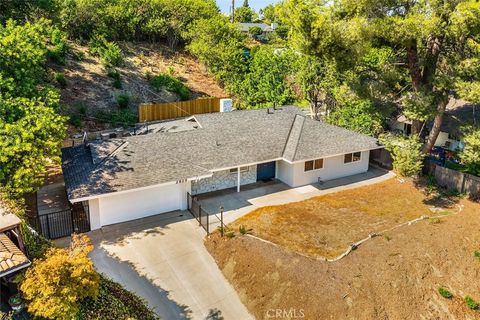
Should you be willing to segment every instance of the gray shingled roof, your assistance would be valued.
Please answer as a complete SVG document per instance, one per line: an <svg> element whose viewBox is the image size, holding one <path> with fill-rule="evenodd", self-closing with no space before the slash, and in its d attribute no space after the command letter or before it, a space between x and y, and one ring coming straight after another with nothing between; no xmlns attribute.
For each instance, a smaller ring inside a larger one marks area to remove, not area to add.
<svg viewBox="0 0 480 320"><path fill-rule="evenodd" d="M274 27L273 29L272 26L264 23L239 23L238 26L239 26L239 30L243 32L247 32L253 27L259 27L264 32L270 32L274 31Z"/></svg>
<svg viewBox="0 0 480 320"><path fill-rule="evenodd" d="M441 127L441 131L460 137L462 136L461 127L468 125L473 125L480 126L480 106L465 101L452 99L449 103L447 107ZM427 127L430 131L433 125L433 122L428 122Z"/></svg>
<svg viewBox="0 0 480 320"><path fill-rule="evenodd" d="M179 132L160 132L92 143L88 145L62 149L62 164L68 196L70 200L74 200L114 192L212 175L210 171L284 158L289 161L299 161L336 155L344 153L379 148L377 140L367 136L321 122L306 118L301 110L295 107L288 106L276 110L270 109L270 113L265 109L238 111L227 113L212 113L195 116L200 126Z"/></svg>

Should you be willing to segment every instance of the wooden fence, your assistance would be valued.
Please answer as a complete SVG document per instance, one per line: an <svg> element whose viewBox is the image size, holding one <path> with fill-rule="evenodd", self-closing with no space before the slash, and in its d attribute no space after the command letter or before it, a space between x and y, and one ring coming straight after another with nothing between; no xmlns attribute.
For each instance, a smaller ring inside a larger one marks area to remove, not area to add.
<svg viewBox="0 0 480 320"><path fill-rule="evenodd" d="M191 115L216 112L220 112L220 98L203 98L195 100L183 101L167 103L143 104L139 104L139 122L172 119L182 117L186 117Z"/></svg>
<svg viewBox="0 0 480 320"><path fill-rule="evenodd" d="M474 198L480 198L480 177L475 176L465 173L444 167L435 164L429 161L426 161L423 170L425 174L429 174L435 177L438 184L448 190L454 191L458 191L466 194Z"/></svg>
<svg viewBox="0 0 480 320"><path fill-rule="evenodd" d="M390 152L385 149L378 149L374 150L370 150L370 161L375 164L386 169L391 170L393 169L393 160L391 156Z"/></svg>

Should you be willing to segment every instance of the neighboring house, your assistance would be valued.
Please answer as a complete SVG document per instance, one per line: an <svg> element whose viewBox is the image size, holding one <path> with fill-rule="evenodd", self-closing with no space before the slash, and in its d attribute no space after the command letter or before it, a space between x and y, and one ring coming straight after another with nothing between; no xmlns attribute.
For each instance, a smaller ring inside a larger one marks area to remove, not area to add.
<svg viewBox="0 0 480 320"><path fill-rule="evenodd" d="M258 27L262 30L262 34L258 36L258 37L262 39L266 39L268 36L268 34L274 32L275 30L278 26L277 24L273 23L269 25L264 23L239 23L238 26L240 31L245 33L249 33L251 28L254 27Z"/></svg>
<svg viewBox="0 0 480 320"><path fill-rule="evenodd" d="M31 263L27 257L24 244L20 235L20 227L21 221L15 214L8 213L0 198L0 282L1 280L0 286L4 285L8 286L9 279L21 270L31 265Z"/></svg>
<svg viewBox="0 0 480 320"><path fill-rule="evenodd" d="M68 198L72 203L88 201L91 229L170 211L187 209L187 192L194 195L234 187L240 192L240 186L266 180L276 178L293 187L305 185L361 173L368 171L370 150L382 148L374 138L308 118L296 107L287 106L275 109L261 109L196 115L189 118L159 123L149 134L95 142L62 150L62 165Z"/></svg>
<svg viewBox="0 0 480 320"><path fill-rule="evenodd" d="M452 99L447 106L440 132L435 143L435 146L442 147L452 151L463 150L464 146L461 130L461 127L465 125L480 125L480 109L478 106L462 101ZM402 132L410 135L412 122L403 115L400 115L391 125L392 131ZM433 122L428 122L425 127L427 136L432 127Z"/></svg>

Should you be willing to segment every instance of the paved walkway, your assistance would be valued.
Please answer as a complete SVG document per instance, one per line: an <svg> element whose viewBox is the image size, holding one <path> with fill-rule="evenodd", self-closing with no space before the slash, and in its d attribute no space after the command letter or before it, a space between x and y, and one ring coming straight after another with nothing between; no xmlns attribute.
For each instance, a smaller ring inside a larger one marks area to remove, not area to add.
<svg viewBox="0 0 480 320"><path fill-rule="evenodd" d="M67 198L64 182L56 182L58 183L48 184L43 186L37 193L37 198L38 214L41 215L67 210L70 208Z"/></svg>
<svg viewBox="0 0 480 320"><path fill-rule="evenodd" d="M90 254L97 269L136 293L145 299L163 319L252 319L233 287L228 283L203 244L204 232L188 212L175 212L164 214L106 227L101 230L89 232L96 249Z"/></svg>
<svg viewBox="0 0 480 320"><path fill-rule="evenodd" d="M224 207L224 223L228 224L257 208L272 205L279 205L294 202L302 201L313 197L378 183L395 177L395 173L374 167L364 173L324 182L322 185L317 184L313 184L295 188L291 188L287 185L280 181L276 181L265 183L260 182L249 186L245 186L242 192L231 189L204 194L198 197L203 209L210 213L215 213L219 212L220 205ZM218 219L210 218L210 230L213 230L219 224Z"/></svg>

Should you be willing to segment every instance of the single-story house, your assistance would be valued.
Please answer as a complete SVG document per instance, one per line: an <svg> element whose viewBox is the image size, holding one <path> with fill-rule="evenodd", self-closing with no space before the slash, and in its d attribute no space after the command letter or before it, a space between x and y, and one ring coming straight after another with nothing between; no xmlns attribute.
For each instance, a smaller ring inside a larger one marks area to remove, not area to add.
<svg viewBox="0 0 480 320"><path fill-rule="evenodd" d="M261 29L262 33L260 35L256 36L261 39L266 39L269 33L271 33L275 31L278 26L276 23L269 24L261 23L239 23L238 26L239 30L244 33L249 33L251 28L253 27L257 27Z"/></svg>
<svg viewBox="0 0 480 320"><path fill-rule="evenodd" d="M239 192L242 185L275 178L290 186L295 187L362 173L368 171L370 150L382 148L377 139L306 117L302 110L290 105L275 109L271 108L196 115L188 118L159 123L153 133L95 142L62 150L62 166L68 199L73 203L81 202L88 204L91 229L170 211L187 209L187 193L194 195L229 188L236 188Z"/></svg>
<svg viewBox="0 0 480 320"><path fill-rule="evenodd" d="M435 146L442 147L452 151L463 150L464 144L462 136L461 127L465 125L480 125L480 108L473 104L464 101L452 99L447 106L440 132L435 143ZM391 125L392 131L401 132L407 134L411 134L411 126L412 122L403 115L400 115ZM433 122L429 121L425 127L425 133L427 137L432 127Z"/></svg>

